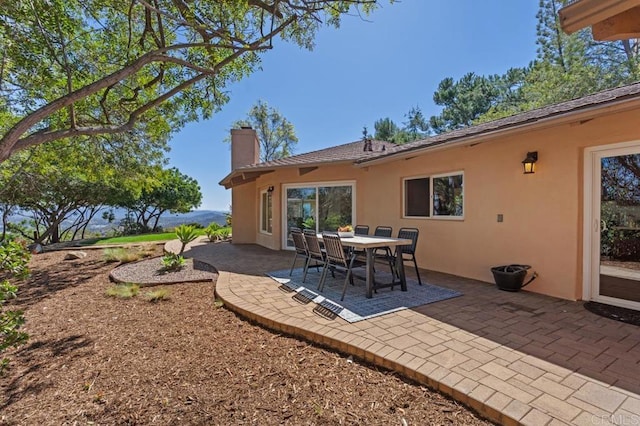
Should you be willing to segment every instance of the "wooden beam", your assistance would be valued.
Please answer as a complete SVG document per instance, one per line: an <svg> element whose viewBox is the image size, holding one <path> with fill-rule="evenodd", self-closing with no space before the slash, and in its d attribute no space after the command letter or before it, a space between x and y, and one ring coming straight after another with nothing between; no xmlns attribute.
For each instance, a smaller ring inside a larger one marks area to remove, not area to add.
<svg viewBox="0 0 640 426"><path fill-rule="evenodd" d="M299 176L302 176L311 172L319 168L317 167L301 167L297 170L299 171Z"/></svg>
<svg viewBox="0 0 640 426"><path fill-rule="evenodd" d="M597 23L593 24L592 28L593 38L600 41L606 41L621 40L640 37L640 5Z"/></svg>
<svg viewBox="0 0 640 426"><path fill-rule="evenodd" d="M562 29L569 35L584 28L590 27L609 18L625 12L640 5L640 0L578 0L566 6L559 11L559 16Z"/></svg>

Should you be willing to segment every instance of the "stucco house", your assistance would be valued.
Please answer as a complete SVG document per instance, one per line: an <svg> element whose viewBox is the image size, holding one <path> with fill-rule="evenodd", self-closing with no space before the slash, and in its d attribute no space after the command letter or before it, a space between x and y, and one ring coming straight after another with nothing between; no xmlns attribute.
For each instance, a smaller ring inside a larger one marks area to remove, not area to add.
<svg viewBox="0 0 640 426"><path fill-rule="evenodd" d="M258 244L274 250L284 250L290 246L288 227L304 225L321 230L333 230L344 223L393 226L395 234L400 227L416 227L421 231L416 254L421 268L492 282L490 267L513 263L530 264L540 275L526 290L571 300L596 300L640 310L640 285L620 262L612 266L607 263L605 245L612 243L603 231L632 232L640 222L640 214L636 217L632 197L624 200L624 214L603 213L617 208L611 190L603 190L603 175L611 176L619 159L640 164L640 83L638 83L398 146L383 141L359 141L260 164L256 134L252 129L232 130L232 171L219 183L232 190L234 244ZM522 161L536 158L534 173L525 173ZM638 187L638 175L631 178L632 189Z"/></svg>

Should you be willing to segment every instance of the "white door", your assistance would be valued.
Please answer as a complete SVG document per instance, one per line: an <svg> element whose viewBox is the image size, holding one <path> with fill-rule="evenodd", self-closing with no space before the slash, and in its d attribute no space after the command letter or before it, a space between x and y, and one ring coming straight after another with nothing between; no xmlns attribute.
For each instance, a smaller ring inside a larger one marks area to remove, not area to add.
<svg viewBox="0 0 640 426"><path fill-rule="evenodd" d="M586 180L585 199L590 201L585 210L585 249L586 260L585 277L585 298L599 302L640 310L640 146L636 143L622 145L615 148L603 147L588 150L585 165Z"/></svg>

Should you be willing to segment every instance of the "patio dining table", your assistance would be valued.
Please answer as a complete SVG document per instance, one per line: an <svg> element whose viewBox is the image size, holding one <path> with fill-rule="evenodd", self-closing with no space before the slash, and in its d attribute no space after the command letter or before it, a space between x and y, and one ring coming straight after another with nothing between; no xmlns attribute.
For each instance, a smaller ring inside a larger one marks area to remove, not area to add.
<svg viewBox="0 0 640 426"><path fill-rule="evenodd" d="M402 255L399 251L401 245L412 245L412 240L399 238L370 236L362 235L356 235L352 237L341 237L342 246L363 250L366 252L366 298L372 298L373 290L381 288L391 287L399 284L402 291L407 291L407 286ZM376 283L374 270L375 250L384 247L396 247L396 269L398 277L393 277L392 282L386 283ZM318 234L319 241L322 241L322 234Z"/></svg>

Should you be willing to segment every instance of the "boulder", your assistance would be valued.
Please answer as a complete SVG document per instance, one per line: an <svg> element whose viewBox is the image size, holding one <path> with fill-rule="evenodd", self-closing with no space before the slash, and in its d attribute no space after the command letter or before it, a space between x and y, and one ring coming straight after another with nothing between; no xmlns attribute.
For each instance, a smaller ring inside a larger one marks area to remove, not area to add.
<svg viewBox="0 0 640 426"><path fill-rule="evenodd" d="M65 255L64 260L76 260L85 258L87 255L87 253L80 251L70 251Z"/></svg>

